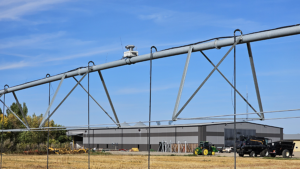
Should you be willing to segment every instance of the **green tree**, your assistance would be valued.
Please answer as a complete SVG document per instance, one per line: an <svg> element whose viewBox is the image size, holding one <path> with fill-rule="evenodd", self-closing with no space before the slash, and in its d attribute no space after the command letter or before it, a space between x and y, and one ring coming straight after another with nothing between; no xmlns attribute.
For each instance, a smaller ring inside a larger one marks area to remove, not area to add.
<svg viewBox="0 0 300 169"><path fill-rule="evenodd" d="M3 140L10 144L13 144L9 151L21 151L22 147L34 146L37 147L41 144L46 145L48 132L46 131L34 131L30 131L18 132L3 132ZM2 123L4 123L3 128L6 129L27 129L19 120L15 115L8 110L6 110L7 114L4 114L4 119L3 117L2 111L0 107L0 128L2 127ZM50 130L49 134L50 136L50 144L52 143L57 144L70 142L71 138L66 135L66 130ZM24 102L22 107L25 117L29 124L30 128L38 128L43 118L43 114L37 116L34 112L31 116L28 113L28 108ZM25 122L17 103L13 103L10 107L13 112L24 122ZM49 125L51 127L64 127L61 125L55 124L54 120L50 120ZM45 126L48 126L48 121L46 121Z"/></svg>
<svg viewBox="0 0 300 169"><path fill-rule="evenodd" d="M17 103L13 102L11 106L10 107L11 110L15 113L21 118L23 117L21 112ZM24 104L23 102L23 107L21 104L20 106L22 109L25 117L26 117L28 113L28 109L25 102ZM11 111L7 109L6 112L8 114L12 113L11 112Z"/></svg>

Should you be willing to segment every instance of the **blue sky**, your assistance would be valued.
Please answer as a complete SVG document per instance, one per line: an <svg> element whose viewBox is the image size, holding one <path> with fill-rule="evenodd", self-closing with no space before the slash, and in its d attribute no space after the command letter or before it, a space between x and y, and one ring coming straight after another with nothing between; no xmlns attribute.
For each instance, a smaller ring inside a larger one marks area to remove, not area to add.
<svg viewBox="0 0 300 169"><path fill-rule="evenodd" d="M135 45L140 55L149 53L150 47L154 45L160 50L221 36L232 36L234 30L238 28L247 33L289 25L298 24L300 19L299 8L299 1L230 1L159 1L79 1L57 0L42 1L36 0L16 0L12 1L0 1L0 86L8 85L13 86L26 82L42 78L48 73L54 75L82 66L87 66L88 61L94 61L97 65L121 59L126 45L131 44ZM299 52L299 35L251 43L264 110L267 111L299 108L300 83ZM118 115L120 122L143 121L148 120L149 76L149 62L143 62L133 65L120 67L102 71ZM172 115L185 61L186 54L153 61L153 102L152 120L170 119ZM233 113L231 88L216 71L179 117L198 117ZM57 123L65 125L82 125L87 124L87 95L79 86L52 117ZM185 84L180 104L180 108L213 68L198 51L192 54ZM253 80L247 52L246 45L238 45L237 50L237 88L244 95L249 92L249 102L258 110ZM29 113L44 114L47 108L48 100L48 84L16 92L20 101L28 103ZM112 114L100 80L97 73L91 73L90 89L92 94L107 111ZM284 133L298 133L299 119L266 121L260 123L284 127ZM91 124L112 123L91 99ZM233 77L233 53L218 67L230 81ZM75 83L74 79L70 78L65 80L53 106L52 110L72 88ZM219 50L204 51L212 61L216 64L229 48L227 47ZM237 113L246 113L246 104L237 95ZM298 116L299 112L294 113L266 114L266 118ZM7 94L7 104L14 102L12 94ZM53 94L59 82L52 82L51 94ZM87 77L81 83L87 87ZM175 123L188 123L184 121Z"/></svg>

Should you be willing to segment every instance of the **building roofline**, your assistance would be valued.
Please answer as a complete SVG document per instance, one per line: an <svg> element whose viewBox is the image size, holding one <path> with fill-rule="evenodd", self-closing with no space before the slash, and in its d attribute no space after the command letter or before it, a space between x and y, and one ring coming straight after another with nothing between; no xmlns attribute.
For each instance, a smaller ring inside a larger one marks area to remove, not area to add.
<svg viewBox="0 0 300 169"><path fill-rule="evenodd" d="M196 123L186 124L168 125L154 125L150 127L152 128L164 128L181 127L193 127L204 126L219 125L226 124L230 124L235 123L230 121L228 122L221 122L203 123ZM99 130L116 129L143 129L143 128L147 129L149 127L147 126L140 127L134 126L128 126L124 127L90 127L90 130ZM282 129L282 127L279 127L267 125L256 123L250 122L246 122L247 121L243 122L235 122L238 123L247 123L264 126L276 128L278 128ZM78 128L74 129L67 129L67 131L82 130L88 130L88 128Z"/></svg>

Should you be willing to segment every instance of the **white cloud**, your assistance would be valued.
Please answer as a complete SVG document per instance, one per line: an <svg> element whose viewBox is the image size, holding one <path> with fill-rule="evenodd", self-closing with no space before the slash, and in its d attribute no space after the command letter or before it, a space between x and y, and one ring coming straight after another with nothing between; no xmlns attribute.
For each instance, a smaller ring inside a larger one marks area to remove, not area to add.
<svg viewBox="0 0 300 169"><path fill-rule="evenodd" d="M14 63L7 63L0 65L0 70L14 69L19 68L31 66L33 65L33 63L22 61Z"/></svg>
<svg viewBox="0 0 300 169"><path fill-rule="evenodd" d="M39 11L43 11L48 9L54 5L60 3L66 2L68 0L24 0L20 1L20 0L15 1L11 0L7 1L8 0L4 0L0 1L0 21L3 20L19 20L22 16L31 14L35 13Z"/></svg>
<svg viewBox="0 0 300 169"><path fill-rule="evenodd" d="M120 49L116 48L112 48L111 46L105 46L107 47L97 48L99 49L90 50L86 52L82 52L77 54L69 55L64 55L53 57L29 56L27 55L25 56L21 54L12 54L6 53L4 54L9 55L23 57L25 60L12 63L5 63L0 65L0 70L14 69L28 67L34 67L39 66L45 63L50 63L48 64L54 63L58 61L69 60L85 57L88 57L97 55L103 53L114 51L118 51Z"/></svg>
<svg viewBox="0 0 300 169"><path fill-rule="evenodd" d="M172 12L170 11L168 12L156 13L145 15L139 15L138 17L143 20L154 20L156 22L163 22L172 17L175 13L176 12Z"/></svg>
<svg viewBox="0 0 300 169"><path fill-rule="evenodd" d="M23 54L11 53L1 52L0 55L6 55L11 56L15 56L23 58L31 58L32 56L25 55Z"/></svg>
<svg viewBox="0 0 300 169"><path fill-rule="evenodd" d="M67 60L79 58L84 57L92 56L103 53L119 50L118 48L113 48L101 47L103 48L93 50L91 51L81 53L77 54L64 56L52 58L46 60L46 62L54 61Z"/></svg>
<svg viewBox="0 0 300 169"><path fill-rule="evenodd" d="M250 20L243 18L238 17L232 18L226 18L226 17L213 14L202 13L198 12L193 12L187 11L187 12L171 10L167 9L159 8L148 7L144 7L139 10L134 10L134 14L141 20L150 20L158 24L169 26L174 26L179 27L186 26L190 27L199 26L212 26L219 27L234 28L232 29L238 28L242 28L246 29L250 26L252 31L254 27L256 29L261 29L266 27L260 23Z"/></svg>
<svg viewBox="0 0 300 169"><path fill-rule="evenodd" d="M62 32L51 33L45 34L36 34L27 36L15 37L6 39L2 39L0 42L0 49L12 48L16 47L33 46L34 44L35 48L38 44L39 45L44 42L61 37L66 33L64 32L60 31Z"/></svg>

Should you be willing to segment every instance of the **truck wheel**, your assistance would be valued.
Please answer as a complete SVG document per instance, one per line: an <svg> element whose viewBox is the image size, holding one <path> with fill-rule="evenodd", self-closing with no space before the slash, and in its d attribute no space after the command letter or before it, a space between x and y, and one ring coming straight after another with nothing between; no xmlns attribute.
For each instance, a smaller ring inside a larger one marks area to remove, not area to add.
<svg viewBox="0 0 300 169"><path fill-rule="evenodd" d="M289 150L285 149L285 151L284 149L282 153L283 157L284 158L289 158L290 157L290 153Z"/></svg>
<svg viewBox="0 0 300 169"><path fill-rule="evenodd" d="M240 157L244 157L244 154L239 154Z"/></svg>
<svg viewBox="0 0 300 169"><path fill-rule="evenodd" d="M251 151L249 155L251 157L256 157L256 155L254 151Z"/></svg>
<svg viewBox="0 0 300 169"><path fill-rule="evenodd" d="M269 155L269 153L267 149L263 150L260 154L261 157L268 157Z"/></svg>
<svg viewBox="0 0 300 169"><path fill-rule="evenodd" d="M265 150L264 150L260 152L260 157L264 157L265 155Z"/></svg>
<svg viewBox="0 0 300 169"><path fill-rule="evenodd" d="M269 151L267 150L265 150L265 157L268 157L269 155Z"/></svg>

